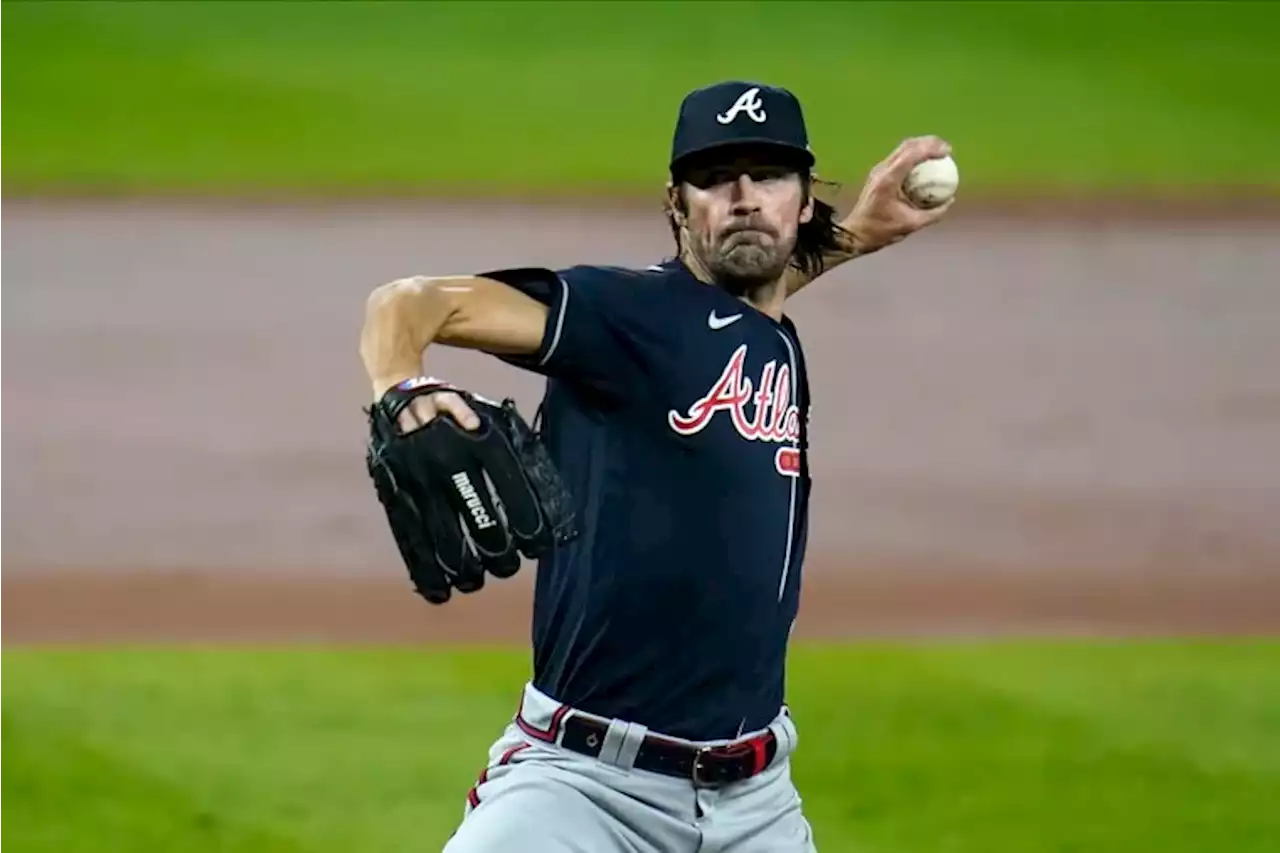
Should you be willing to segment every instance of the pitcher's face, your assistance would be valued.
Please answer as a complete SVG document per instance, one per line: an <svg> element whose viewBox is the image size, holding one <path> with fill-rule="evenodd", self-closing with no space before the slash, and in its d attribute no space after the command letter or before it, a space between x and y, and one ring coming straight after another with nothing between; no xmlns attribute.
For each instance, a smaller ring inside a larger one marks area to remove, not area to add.
<svg viewBox="0 0 1280 853"><path fill-rule="evenodd" d="M802 179L793 167L772 162L762 156L743 153L726 160L687 169L681 176L689 249L720 286L739 296L778 280L783 274L795 248L799 226L813 217L813 202L806 196Z"/></svg>

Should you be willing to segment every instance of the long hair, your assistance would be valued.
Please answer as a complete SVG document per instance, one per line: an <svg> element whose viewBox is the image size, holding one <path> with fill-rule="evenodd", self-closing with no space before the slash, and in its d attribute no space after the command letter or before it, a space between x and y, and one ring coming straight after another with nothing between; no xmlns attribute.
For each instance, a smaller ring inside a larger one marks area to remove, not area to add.
<svg viewBox="0 0 1280 853"><path fill-rule="evenodd" d="M837 221L837 212L831 204L815 197L813 214L810 220L798 226L796 243L788 264L812 278L820 274L825 270L825 258L829 255L836 255L845 250L851 236ZM685 198L681 187L673 175L673 191L667 194L663 207L676 247L676 257L684 250L680 238L681 226L678 214L686 214ZM815 183L826 183L807 170L802 170L800 174L804 194L802 204L806 204L812 194Z"/></svg>

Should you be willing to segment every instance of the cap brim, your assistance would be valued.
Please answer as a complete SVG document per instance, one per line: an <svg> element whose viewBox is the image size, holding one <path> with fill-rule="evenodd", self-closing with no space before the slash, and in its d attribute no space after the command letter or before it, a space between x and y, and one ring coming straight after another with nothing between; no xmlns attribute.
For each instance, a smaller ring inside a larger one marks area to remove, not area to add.
<svg viewBox="0 0 1280 853"><path fill-rule="evenodd" d="M682 153L670 163L670 170L674 172L691 161L736 148L759 148L777 150L785 161L806 168L812 168L817 160L809 149L781 142L774 138L760 137L745 137L716 141Z"/></svg>

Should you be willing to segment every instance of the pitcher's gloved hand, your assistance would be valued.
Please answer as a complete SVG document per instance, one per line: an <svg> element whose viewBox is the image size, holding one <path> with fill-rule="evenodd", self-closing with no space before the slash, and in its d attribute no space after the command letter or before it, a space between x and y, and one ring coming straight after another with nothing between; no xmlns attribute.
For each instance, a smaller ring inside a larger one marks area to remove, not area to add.
<svg viewBox="0 0 1280 853"><path fill-rule="evenodd" d="M519 571L521 555L534 560L577 535L570 497L538 436L522 418L510 398L499 404L432 378L418 377L391 387L367 412L370 428L366 462L394 537L418 593L434 605L448 602L454 589L467 594L483 588L486 572L505 579ZM425 407L433 415L420 427L414 414Z"/></svg>

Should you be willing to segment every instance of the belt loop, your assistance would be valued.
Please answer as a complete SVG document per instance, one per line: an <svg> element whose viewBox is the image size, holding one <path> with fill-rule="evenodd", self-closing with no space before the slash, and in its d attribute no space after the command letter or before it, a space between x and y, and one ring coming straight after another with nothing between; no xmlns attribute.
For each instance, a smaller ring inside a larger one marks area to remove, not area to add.
<svg viewBox="0 0 1280 853"><path fill-rule="evenodd" d="M777 739L778 745L774 760L778 761L790 755L795 749L798 743L798 731L792 718L788 714L779 716L769 727Z"/></svg>
<svg viewBox="0 0 1280 853"><path fill-rule="evenodd" d="M648 731L647 727L617 719L612 719L604 736L597 759L625 770L631 770Z"/></svg>
<svg viewBox="0 0 1280 853"><path fill-rule="evenodd" d="M608 728L603 738L603 742L597 759L610 764L618 764L620 751L623 747L626 730L626 723L615 719L610 721Z"/></svg>
<svg viewBox="0 0 1280 853"><path fill-rule="evenodd" d="M617 763L619 767L629 770L633 767L639 751L648 733L647 727L636 723L624 723L625 729L622 736Z"/></svg>

